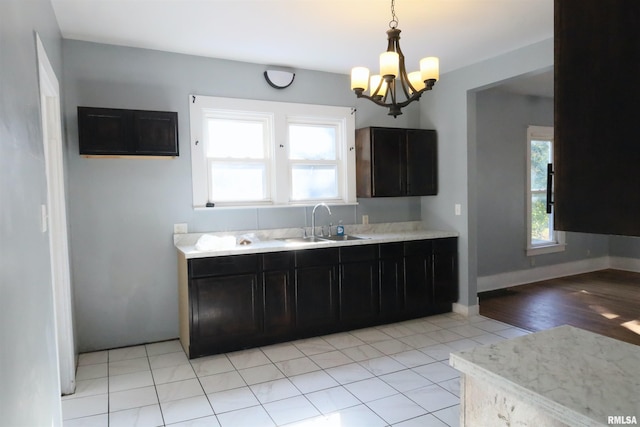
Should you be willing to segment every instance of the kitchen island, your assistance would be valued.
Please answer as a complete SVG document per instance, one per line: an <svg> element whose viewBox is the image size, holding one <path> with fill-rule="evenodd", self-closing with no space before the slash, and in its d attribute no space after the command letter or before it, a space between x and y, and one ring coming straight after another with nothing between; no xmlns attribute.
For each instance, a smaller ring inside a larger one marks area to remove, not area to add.
<svg viewBox="0 0 640 427"><path fill-rule="evenodd" d="M204 233L174 235L174 242L178 250L180 339L186 353L191 358L388 323L452 311L452 305L458 298L458 241L456 232L424 230L420 222L346 226L350 240L302 239L302 229L259 230L231 233L215 233L220 239L211 239L221 247L203 248L198 242Z"/></svg>
<svg viewBox="0 0 640 427"><path fill-rule="evenodd" d="M450 364L461 372L461 426L574 426L578 427L615 425L619 424L636 425L640 422L640 347L569 326L559 327L463 352L450 354Z"/></svg>

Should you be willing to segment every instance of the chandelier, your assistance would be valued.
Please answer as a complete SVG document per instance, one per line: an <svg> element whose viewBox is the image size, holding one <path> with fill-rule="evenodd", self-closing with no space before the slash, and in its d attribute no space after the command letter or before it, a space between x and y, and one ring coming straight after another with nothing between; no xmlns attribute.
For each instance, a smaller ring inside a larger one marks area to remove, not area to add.
<svg viewBox="0 0 640 427"><path fill-rule="evenodd" d="M354 67L351 72L351 88L358 98L366 98L378 105L389 108L388 115L396 117L402 114L401 109L420 98L425 91L432 89L439 76L439 59L435 57L427 57L420 60L420 71L407 73L405 66L405 59L399 44L401 30L397 28L398 22L394 8L395 0L391 0L391 9L392 19L389 23L387 51L380 54L380 74L370 76L369 68L363 67ZM371 94L365 94L369 85ZM403 99L399 98L403 92Z"/></svg>

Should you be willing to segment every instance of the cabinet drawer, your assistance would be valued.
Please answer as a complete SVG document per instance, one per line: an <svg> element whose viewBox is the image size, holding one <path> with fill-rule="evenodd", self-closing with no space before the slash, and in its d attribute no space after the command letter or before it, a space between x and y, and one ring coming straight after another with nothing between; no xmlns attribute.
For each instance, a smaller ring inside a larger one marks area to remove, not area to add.
<svg viewBox="0 0 640 427"><path fill-rule="evenodd" d="M417 241L410 241L404 243L404 248L405 256L422 255L432 252L432 240L421 240Z"/></svg>
<svg viewBox="0 0 640 427"><path fill-rule="evenodd" d="M337 248L328 248L324 249L316 249L295 251L295 267L300 268L324 265L334 265L338 263L339 255L338 257L339 252Z"/></svg>
<svg viewBox="0 0 640 427"><path fill-rule="evenodd" d="M433 251L436 252L457 253L457 238L442 238L433 240Z"/></svg>
<svg viewBox="0 0 640 427"><path fill-rule="evenodd" d="M195 259L189 260L189 274L191 278L209 276L232 275L246 273L251 273L255 274L258 269L258 255L241 255L239 256L227 256Z"/></svg>
<svg viewBox="0 0 640 427"><path fill-rule="evenodd" d="M347 262L370 261L376 259L376 253L377 245L365 245L361 246L346 247L340 248L340 262L343 263Z"/></svg>
<svg viewBox="0 0 640 427"><path fill-rule="evenodd" d="M267 253L262 255L262 265L263 271L267 271L288 270L291 268L292 262L293 257L292 252L275 252L273 253Z"/></svg>
<svg viewBox="0 0 640 427"><path fill-rule="evenodd" d="M379 258L395 258L403 256L403 245L402 241L397 243L388 243L379 245Z"/></svg>

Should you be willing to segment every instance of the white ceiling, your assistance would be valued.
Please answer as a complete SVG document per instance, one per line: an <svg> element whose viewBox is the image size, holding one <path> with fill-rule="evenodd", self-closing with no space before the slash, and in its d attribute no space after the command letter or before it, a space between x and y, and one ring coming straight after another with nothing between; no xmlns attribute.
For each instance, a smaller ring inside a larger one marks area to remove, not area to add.
<svg viewBox="0 0 640 427"><path fill-rule="evenodd" d="M159 50L262 64L349 74L351 67L362 65L377 71L378 54L386 49L386 30L391 19L390 0L51 0L64 38ZM401 44L409 71L417 69L419 59L426 56L439 56L443 73L553 37L553 0L396 0L395 9L402 35Z"/></svg>

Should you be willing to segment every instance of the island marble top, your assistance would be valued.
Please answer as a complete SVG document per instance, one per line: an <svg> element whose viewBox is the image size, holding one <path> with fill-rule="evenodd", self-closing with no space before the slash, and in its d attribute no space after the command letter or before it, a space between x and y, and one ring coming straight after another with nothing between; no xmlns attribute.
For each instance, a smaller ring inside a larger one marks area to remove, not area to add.
<svg viewBox="0 0 640 427"><path fill-rule="evenodd" d="M542 409L562 422L572 426L607 426L609 416L621 416L634 417L640 421L640 347L566 325L486 346L481 346L469 351L450 354L450 365L463 373L485 382L507 394Z"/></svg>
<svg viewBox="0 0 640 427"><path fill-rule="evenodd" d="M408 222L355 225L345 225L346 234L362 238L362 240L332 241L309 243L296 243L286 242L277 239L292 237L300 237L302 233L302 228L257 230L203 233L174 234L174 245L187 259L270 252L331 247L354 246L358 245L441 238L457 237L459 233L452 231L426 230L422 228L423 224L417 220ZM257 242L246 245L237 244L232 247L204 251L196 249L196 241L205 234L220 236L233 236L238 239L244 235L250 235L257 238Z"/></svg>

